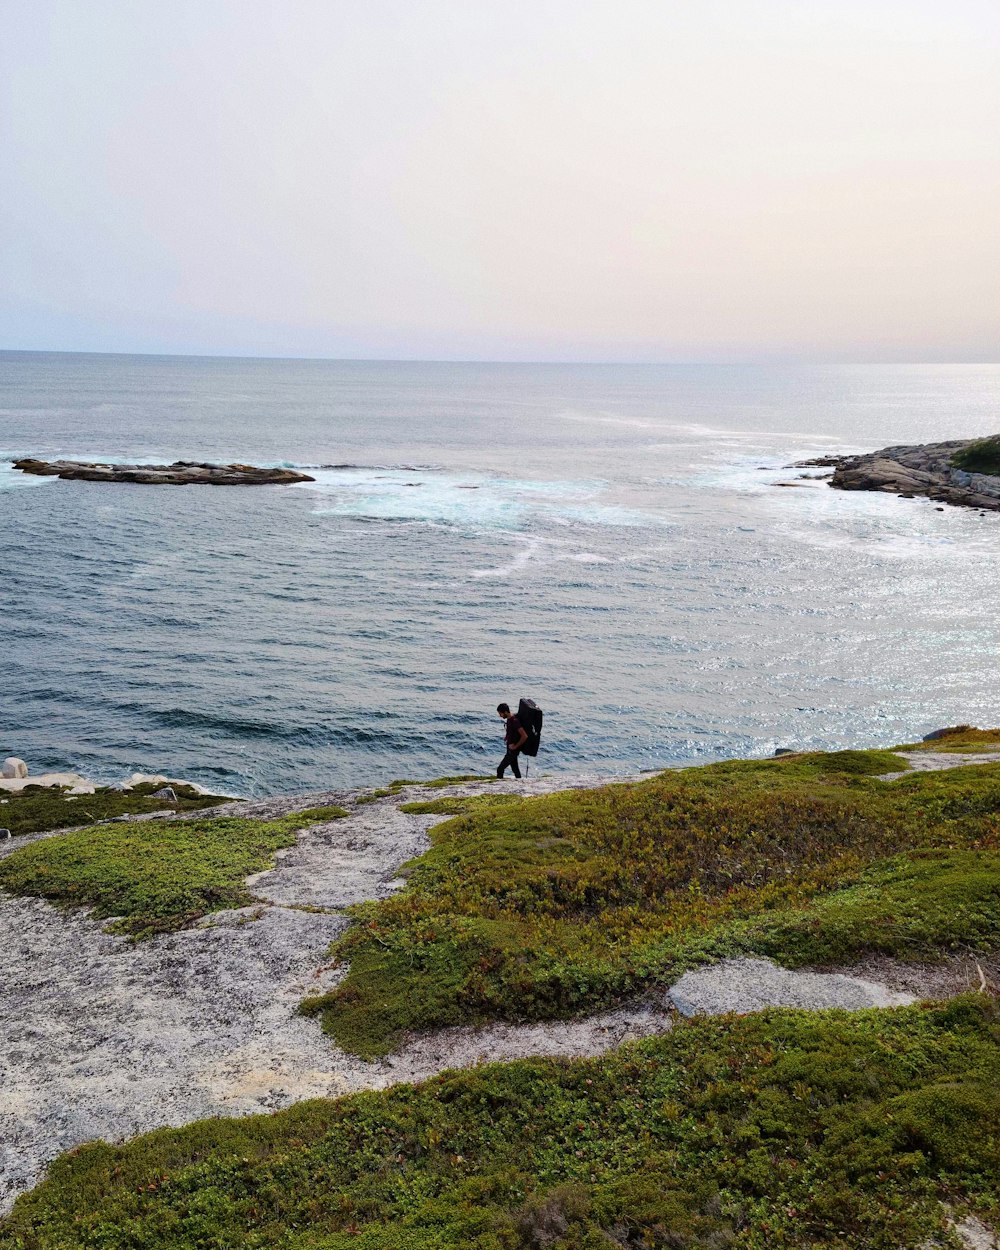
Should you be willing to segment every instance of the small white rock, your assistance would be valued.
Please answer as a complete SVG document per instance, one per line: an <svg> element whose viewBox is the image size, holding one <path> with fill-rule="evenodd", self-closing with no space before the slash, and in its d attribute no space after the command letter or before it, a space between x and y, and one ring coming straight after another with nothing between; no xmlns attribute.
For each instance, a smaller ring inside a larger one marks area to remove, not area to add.
<svg viewBox="0 0 1000 1250"><path fill-rule="evenodd" d="M16 757L8 757L3 762L2 768L0 768L0 775L5 779L22 779L28 777L28 767L24 761Z"/></svg>

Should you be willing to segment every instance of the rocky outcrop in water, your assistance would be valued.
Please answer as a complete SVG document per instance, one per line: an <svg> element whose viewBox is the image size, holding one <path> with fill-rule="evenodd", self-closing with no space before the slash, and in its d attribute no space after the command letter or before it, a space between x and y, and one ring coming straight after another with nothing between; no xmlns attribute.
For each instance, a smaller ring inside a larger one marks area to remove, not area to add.
<svg viewBox="0 0 1000 1250"><path fill-rule="evenodd" d="M14 462L14 468L26 473L41 476L54 476L69 480L179 485L201 484L232 486L288 484L315 481L311 476L297 471L281 468L263 468L242 464L219 465L207 463L177 461L169 465L142 465L60 460L49 462L31 457Z"/></svg>
<svg viewBox="0 0 1000 1250"><path fill-rule="evenodd" d="M832 462L834 470L830 485L839 490L863 490L893 493L907 498L925 496L942 503L1000 512L1000 475L966 471L953 463L955 455L984 440L952 440L933 444L888 447L863 455L840 458ZM828 457L823 463L831 464Z"/></svg>

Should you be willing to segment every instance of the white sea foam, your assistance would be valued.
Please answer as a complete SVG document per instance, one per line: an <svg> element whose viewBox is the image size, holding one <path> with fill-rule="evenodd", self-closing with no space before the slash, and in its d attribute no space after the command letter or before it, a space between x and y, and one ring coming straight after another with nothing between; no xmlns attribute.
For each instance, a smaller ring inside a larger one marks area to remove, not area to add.
<svg viewBox="0 0 1000 1250"><path fill-rule="evenodd" d="M312 471L317 481L298 485L297 489L310 491L320 497L313 514L447 525L477 530L518 529L534 516L564 527L591 525L611 527L638 527L671 523L659 510L644 511L604 501L609 485L600 479L562 480L531 480L440 470L414 471L409 469L349 468Z"/></svg>
<svg viewBox="0 0 1000 1250"><path fill-rule="evenodd" d="M0 491L7 491L44 485L57 479L27 474L14 469L11 462L0 462Z"/></svg>

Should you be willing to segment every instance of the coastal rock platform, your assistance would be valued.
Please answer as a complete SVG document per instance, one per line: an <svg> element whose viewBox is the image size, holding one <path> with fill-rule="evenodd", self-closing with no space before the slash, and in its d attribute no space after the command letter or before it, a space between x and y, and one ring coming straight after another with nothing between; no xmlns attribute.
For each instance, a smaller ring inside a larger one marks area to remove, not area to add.
<svg viewBox="0 0 1000 1250"><path fill-rule="evenodd" d="M64 460L48 461L32 458L25 458L14 462L14 468L28 474L39 476L53 476L69 480L158 485L183 485L202 484L227 486L282 485L314 481L309 475L291 469L260 467L237 463L222 465L198 462L178 461L168 465L156 464L126 464Z"/></svg>
<svg viewBox="0 0 1000 1250"><path fill-rule="evenodd" d="M1000 475L966 470L954 462L975 445L998 443L998 437L987 440L953 440L934 444L890 446L867 454L805 462L834 467L830 484L833 488L848 491L860 490L892 493L908 498L923 496L941 503L975 508L982 511L1000 511Z"/></svg>
<svg viewBox="0 0 1000 1250"><path fill-rule="evenodd" d="M425 1079L446 1069L534 1055L577 1057L603 1053L627 1040L666 1032L680 1014L744 1013L779 1006L856 1009L905 1003L931 992L944 997L1000 976L1000 957L952 959L934 967L902 964L886 956L849 966L791 971L759 958L732 960L686 973L665 992L590 1016L540 1023L455 1027L409 1037L393 1055L371 1062L343 1052L298 1008L303 997L328 991L347 971L330 959L329 946L351 924L350 906L387 897L400 888L399 866L428 849L430 829L448 815L411 809L412 799L427 796L417 782L393 792L327 791L238 802L213 808L213 816L235 815L264 821L333 804L345 807L348 816L307 826L270 868L247 879L255 901L247 907L207 914L196 926L138 942L106 931L99 919L36 897L0 894L0 929L5 935L5 976L0 979L0 1015L5 1023L5 1053L0 1075L0 1215L42 1176L55 1155L98 1137L113 1143L157 1127L206 1118L272 1111L299 1101ZM536 777L516 783L516 794L527 796L602 784L608 777ZM996 764L1000 756L933 752L933 768ZM494 784L482 779L435 789L442 799L488 794ZM24 835L0 845L0 859L34 840L61 836L59 831Z"/></svg>

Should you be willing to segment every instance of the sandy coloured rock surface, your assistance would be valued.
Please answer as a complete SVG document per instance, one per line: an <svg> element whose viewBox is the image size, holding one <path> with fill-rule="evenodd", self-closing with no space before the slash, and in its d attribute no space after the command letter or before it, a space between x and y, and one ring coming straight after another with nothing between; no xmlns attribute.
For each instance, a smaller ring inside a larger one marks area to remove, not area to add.
<svg viewBox="0 0 1000 1250"><path fill-rule="evenodd" d="M18 792L29 786L39 786L48 788L69 787L74 794L94 793L95 786L79 774L68 772L54 772L32 776L28 775L0 779L0 792Z"/></svg>
<svg viewBox="0 0 1000 1250"><path fill-rule="evenodd" d="M838 1008L850 1010L903 1006L915 1002L913 994L890 990L878 983L838 972L790 971L764 959L741 958L724 960L686 973L670 988L669 998L682 1015L744 1014L775 1007L791 1007L819 1010Z"/></svg>

